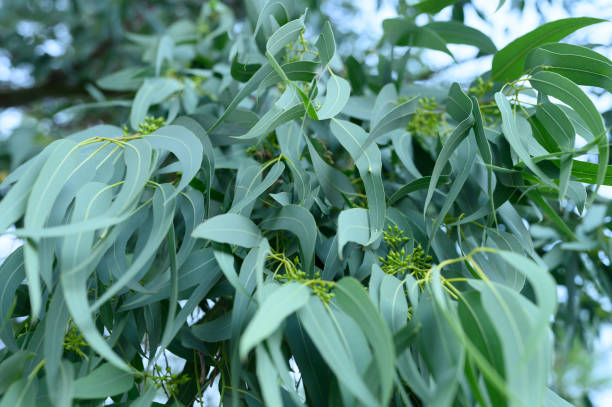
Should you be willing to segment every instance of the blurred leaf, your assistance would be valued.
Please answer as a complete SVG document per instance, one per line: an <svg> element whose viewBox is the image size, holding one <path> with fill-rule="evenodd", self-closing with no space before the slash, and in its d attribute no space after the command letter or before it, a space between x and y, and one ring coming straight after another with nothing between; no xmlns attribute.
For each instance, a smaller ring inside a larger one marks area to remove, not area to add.
<svg viewBox="0 0 612 407"><path fill-rule="evenodd" d="M120 370L109 364L104 364L93 370L89 375L76 380L73 385L73 397L77 399L98 399L121 394L131 389L133 385L133 378L132 374Z"/></svg>
<svg viewBox="0 0 612 407"><path fill-rule="evenodd" d="M448 50L445 40L433 30L425 26L418 26L408 19L395 18L393 19L387 19L383 21L384 38L390 43L397 46L402 46L419 47L431 49L444 52L452 57L452 53Z"/></svg>
<svg viewBox="0 0 612 407"><path fill-rule="evenodd" d="M440 12L444 8L457 2L457 0L425 0L416 4L415 7L420 11L425 13L434 14Z"/></svg>
<svg viewBox="0 0 612 407"><path fill-rule="evenodd" d="M23 373L23 369L26 361L34 356L34 354L26 351L18 351L4 360L0 364L0 394L4 394L12 384L20 379Z"/></svg>
<svg viewBox="0 0 612 407"><path fill-rule="evenodd" d="M448 43L471 45L477 47L482 54L495 54L497 49L491 39L480 31L476 29L454 21L440 21L430 23L425 26L435 32ZM421 9L418 5L424 3L420 3L416 6Z"/></svg>

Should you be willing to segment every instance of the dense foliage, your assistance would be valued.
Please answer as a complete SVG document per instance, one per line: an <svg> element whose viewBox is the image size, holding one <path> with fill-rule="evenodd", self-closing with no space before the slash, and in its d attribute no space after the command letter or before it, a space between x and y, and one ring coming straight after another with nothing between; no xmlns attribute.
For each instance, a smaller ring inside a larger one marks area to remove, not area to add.
<svg viewBox="0 0 612 407"><path fill-rule="evenodd" d="M130 51L139 53L141 60L109 60L119 70L98 78L89 91L98 100L73 106L61 113L70 119L105 112L118 122L90 126L66 137L34 143L24 152L9 154L12 169L1 184L0 227L25 240L0 266L0 396L0 406L151 405L157 394L165 394L168 405L193 405L210 385L217 387L224 405L568 406L563 373L575 352L583 352L606 313L597 302L612 295L609 262L612 252L609 201L596 193L601 185L612 185L608 133L602 116L581 85L612 92L612 62L591 48L558 42L580 28L605 21L594 18L569 18L547 23L498 50L486 35L455 20L415 24L417 14L433 14L454 1L426 1L402 9L401 17L385 20L374 66L337 53L333 26L299 2L246 0L242 25L227 4L206 1L197 17L181 18L165 27L158 19L156 33L126 33ZM491 70L467 87L415 82L406 67L423 47L450 54L448 43L475 46L482 55L494 55ZM160 368L166 349L186 361L181 371ZM575 159L585 154L597 154L597 163ZM557 303L557 286L564 286L567 298Z"/></svg>

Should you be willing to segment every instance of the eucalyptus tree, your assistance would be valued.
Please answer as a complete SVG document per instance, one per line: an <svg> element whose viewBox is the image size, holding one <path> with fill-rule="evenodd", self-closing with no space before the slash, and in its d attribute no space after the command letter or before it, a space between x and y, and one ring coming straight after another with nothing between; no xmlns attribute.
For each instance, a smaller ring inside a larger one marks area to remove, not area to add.
<svg viewBox="0 0 612 407"><path fill-rule="evenodd" d="M118 41L142 57L96 79L90 90L97 99L62 111L66 117L86 117L105 112L112 121L87 127L51 141L13 169L1 183L0 226L25 242L0 265L0 339L0 405L150 405L159 393L171 405L194 405L211 385L219 391L223 405L382 405L566 406L560 374L574 343L588 344L593 327L610 315L592 300L610 298L610 204L597 190L612 183L608 134L602 115L581 86L611 90L612 62L591 48L558 42L575 31L605 20L583 17L548 22L499 50L487 35L456 20L416 24L415 17L453 3L427 0L384 22L377 66L338 53L333 25L299 2L246 1L242 17L217 0L205 3L196 18L190 15L166 25L152 20L153 33L130 33ZM491 69L467 87L419 83L407 70L415 49L432 49L452 55L447 44L475 46L482 55L493 55ZM168 352L185 360L183 368L163 369ZM568 296L559 306L557 285L565 287ZM597 163L577 159L585 153L597 156Z"/></svg>

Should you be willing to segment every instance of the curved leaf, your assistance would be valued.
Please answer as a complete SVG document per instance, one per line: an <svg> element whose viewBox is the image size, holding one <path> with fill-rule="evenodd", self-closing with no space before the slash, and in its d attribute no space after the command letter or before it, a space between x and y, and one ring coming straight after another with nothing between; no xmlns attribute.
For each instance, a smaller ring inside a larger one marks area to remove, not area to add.
<svg viewBox="0 0 612 407"><path fill-rule="evenodd" d="M491 79L498 81L510 81L519 77L523 72L523 68L527 54L531 50L543 44L558 41L577 30L587 26L606 21L601 19L584 17L562 19L543 24L534 30L516 39L497 52L493 59L491 73Z"/></svg>

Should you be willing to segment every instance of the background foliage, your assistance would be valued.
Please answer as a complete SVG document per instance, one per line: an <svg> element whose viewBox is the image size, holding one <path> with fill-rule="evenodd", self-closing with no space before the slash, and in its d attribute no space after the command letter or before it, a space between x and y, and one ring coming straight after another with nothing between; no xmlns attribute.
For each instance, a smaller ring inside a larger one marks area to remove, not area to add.
<svg viewBox="0 0 612 407"><path fill-rule="evenodd" d="M594 50L596 44L576 45L558 42L580 28L607 22L594 18L568 18L545 24L499 50L485 34L462 23L466 1L398 3L399 16L385 20L376 47L346 55L339 51L355 37L330 25L324 1L162 2L152 7L129 1L2 2L3 50L15 67L29 63L32 83L5 86L1 106L27 105L29 119L3 144L0 225L25 242L0 265L0 339L0 405L151 405L158 392L169 406L197 404L208 386L218 389L224 405L568 405L561 397L589 405L585 390L597 384L590 375L589 353L600 323L609 319L610 201L596 193L600 185L612 185L607 126L590 95L611 91L612 62ZM424 48L452 55L448 44L474 46L481 55L493 55L491 70L464 87L420 81L432 75L421 59ZM186 361L182 368L166 370L168 350ZM80 45L52 57L67 34ZM453 7L450 22L430 19L447 5ZM557 286L568 297L557 302ZM595 162L576 160L594 154ZM376 63L363 63L374 54Z"/></svg>

